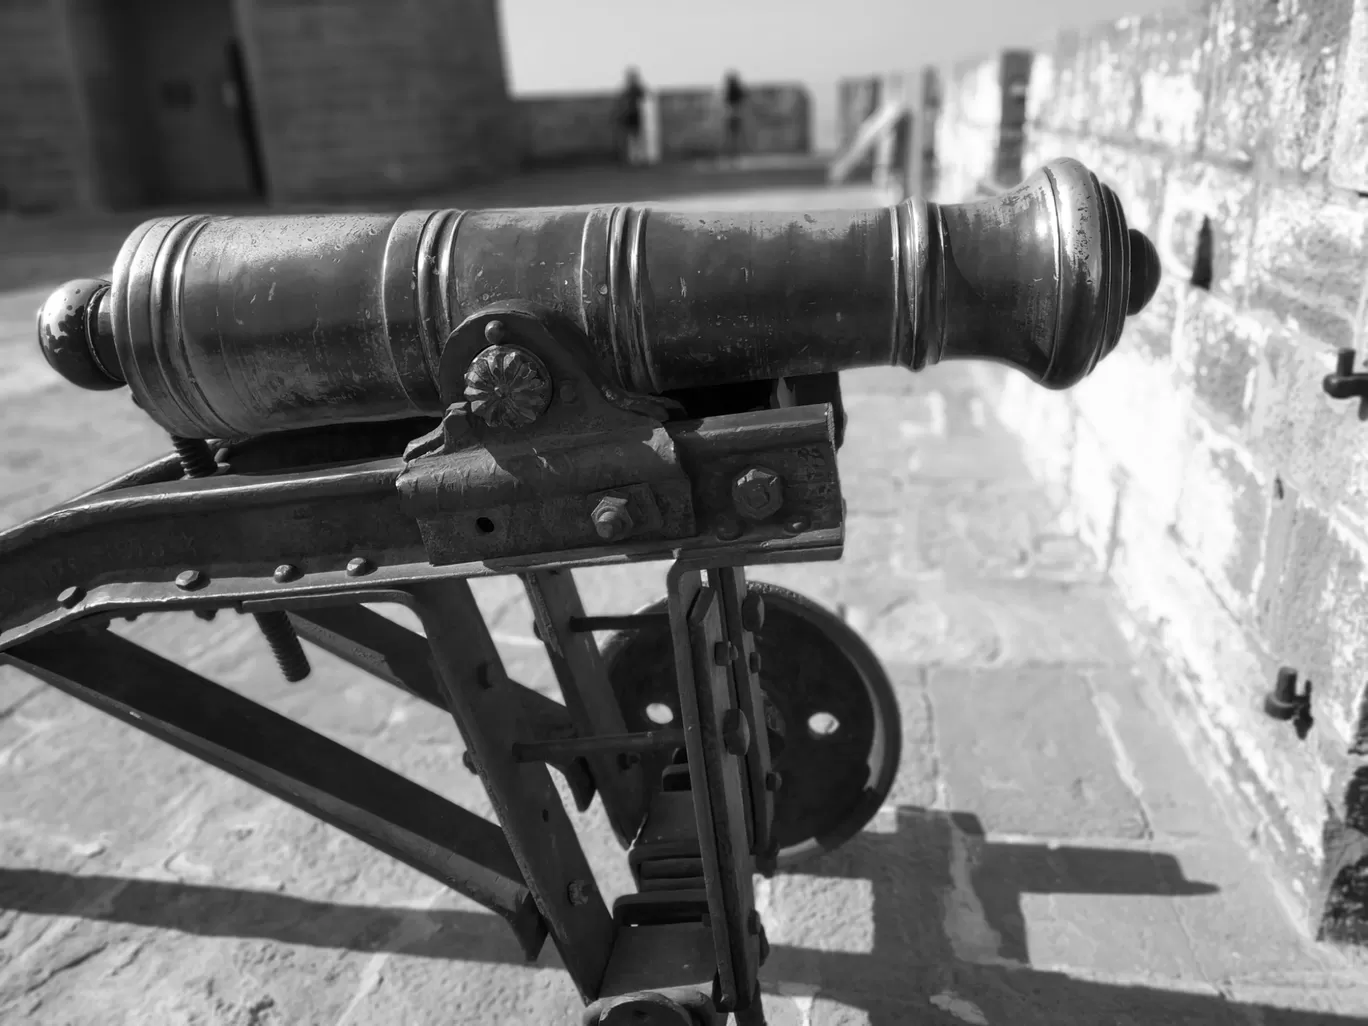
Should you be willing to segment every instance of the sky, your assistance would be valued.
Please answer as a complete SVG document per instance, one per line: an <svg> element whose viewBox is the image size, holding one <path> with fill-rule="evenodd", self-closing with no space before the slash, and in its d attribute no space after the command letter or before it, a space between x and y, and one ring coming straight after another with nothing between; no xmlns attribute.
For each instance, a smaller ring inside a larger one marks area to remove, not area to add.
<svg viewBox="0 0 1368 1026"><path fill-rule="evenodd" d="M845 77L907 71L926 65L989 55L1003 48L1044 43L1060 28L1080 27L1121 17L1189 5L1192 0L499 0L510 86L515 95L612 90L620 86L626 66L638 66L648 87L717 85L730 68L750 82L802 82L812 96L813 142L819 151L836 146L836 81Z"/></svg>
<svg viewBox="0 0 1368 1026"><path fill-rule="evenodd" d="M649 84L660 86L698 85L718 81L729 67L751 80L828 81L874 71L905 71L926 64L990 53L1005 46L1028 45L1049 37L1057 27L1081 26L1122 16L1184 6L1186 0L499 0L512 90L517 94L591 90L617 87L628 64L636 64Z"/></svg>

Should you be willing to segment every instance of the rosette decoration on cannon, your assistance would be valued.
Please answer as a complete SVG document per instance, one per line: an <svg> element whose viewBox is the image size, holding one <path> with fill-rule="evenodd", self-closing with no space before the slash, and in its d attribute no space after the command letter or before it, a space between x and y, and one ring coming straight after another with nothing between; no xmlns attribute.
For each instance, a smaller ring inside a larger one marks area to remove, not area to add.
<svg viewBox="0 0 1368 1026"><path fill-rule="evenodd" d="M0 535L0 659L238 776L458 890L504 917L531 960L550 936L594 1023L763 1022L757 975L768 949L750 882L856 835L890 793L901 745L896 699L875 655L842 621L806 597L745 580L746 565L841 557L845 514L836 463L845 424L838 373L878 365L919 369L954 358L1005 362L1048 389L1073 386L1103 360L1156 289L1159 265L1149 240L1128 226L1116 196L1077 161L1055 161L1003 196L957 206L915 200L864 211L735 214L620 207L243 217L193 216L149 220L127 238L110 279L69 282L38 313L39 341L51 367L83 389L128 389L134 402L172 437L175 451ZM137 645L109 627L114 619L167 610L253 614L291 681L310 673L302 638L451 713L498 818L498 826ZM564 699L557 703L508 678L467 582L490 573L519 575ZM571 570L640 560L671 562L660 602L620 616L586 616ZM549 770L562 774L581 810L597 798L627 856L638 891L605 903ZM422 635L362 605L400 602L418 614Z"/></svg>

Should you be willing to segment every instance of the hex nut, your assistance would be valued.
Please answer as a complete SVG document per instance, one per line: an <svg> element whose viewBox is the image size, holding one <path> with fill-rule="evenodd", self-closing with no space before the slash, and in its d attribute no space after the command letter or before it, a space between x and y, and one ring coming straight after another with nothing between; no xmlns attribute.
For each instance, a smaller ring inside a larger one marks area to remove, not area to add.
<svg viewBox="0 0 1368 1026"><path fill-rule="evenodd" d="M634 529L634 523L627 507L628 503L626 498L615 496L606 496L599 501L592 514L591 518L598 536L606 541L614 541L625 537Z"/></svg>
<svg viewBox="0 0 1368 1026"><path fill-rule="evenodd" d="M764 520L777 512L783 503L782 480L777 473L762 467L749 467L734 479L732 487L732 496L734 508L739 515L749 520L756 521Z"/></svg>

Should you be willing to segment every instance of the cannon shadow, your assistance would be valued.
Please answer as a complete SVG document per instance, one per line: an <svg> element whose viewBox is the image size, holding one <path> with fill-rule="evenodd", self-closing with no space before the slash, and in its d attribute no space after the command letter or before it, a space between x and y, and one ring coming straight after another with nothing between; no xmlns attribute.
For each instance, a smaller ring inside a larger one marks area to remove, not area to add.
<svg viewBox="0 0 1368 1026"><path fill-rule="evenodd" d="M1032 967L1021 900L1024 894L1154 895L1178 898L1214 894L1219 888L1187 878L1177 858L1170 854L1094 847L999 842L987 839L973 815L901 808L890 831L871 830L792 874L768 881L769 900L802 911L802 894L837 880L867 881L872 900L873 933L859 952L821 950L784 943L785 924L776 923L773 949L761 973L766 992L833 1002L864 1010L873 1026L924 1023L1097 1024L1260 1024L1268 1026L1347 1026L1362 1019L1227 1000L1218 994L1089 981ZM177 931L197 936L268 940L297 945L368 952L390 952L452 961L522 964L519 948L500 919L480 912L345 905L244 889L0 867L0 909L42 915L69 916ZM955 928L956 903L968 900L979 929ZM549 944L541 962L559 962Z"/></svg>

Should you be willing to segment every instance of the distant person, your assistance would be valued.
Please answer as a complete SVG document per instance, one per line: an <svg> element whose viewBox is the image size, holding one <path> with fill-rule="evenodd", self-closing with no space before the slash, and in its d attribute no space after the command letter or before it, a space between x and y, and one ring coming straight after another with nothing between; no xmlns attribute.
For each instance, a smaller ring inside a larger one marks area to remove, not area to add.
<svg viewBox="0 0 1368 1026"><path fill-rule="evenodd" d="M633 166L644 164L647 158L643 120L643 106L646 96L646 90L636 68L628 68L624 86L619 98L619 128L624 139L626 163Z"/></svg>
<svg viewBox="0 0 1368 1026"><path fill-rule="evenodd" d="M725 154L735 160L741 156L743 141L743 111L748 95L736 71L729 71L725 77L723 91L723 97L725 108Z"/></svg>

